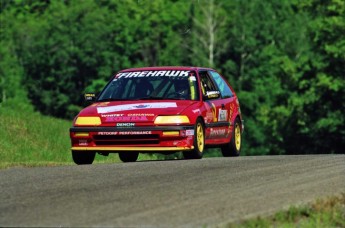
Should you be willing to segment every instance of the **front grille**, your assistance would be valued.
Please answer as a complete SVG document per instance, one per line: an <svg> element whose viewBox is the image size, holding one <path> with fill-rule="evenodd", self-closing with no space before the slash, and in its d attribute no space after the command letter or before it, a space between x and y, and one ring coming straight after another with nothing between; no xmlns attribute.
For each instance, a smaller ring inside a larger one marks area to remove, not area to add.
<svg viewBox="0 0 345 228"><path fill-rule="evenodd" d="M157 134L152 134L150 135L94 135L93 137L95 144L100 146L109 145L140 145L145 144L143 145L152 144L159 144L159 135Z"/></svg>

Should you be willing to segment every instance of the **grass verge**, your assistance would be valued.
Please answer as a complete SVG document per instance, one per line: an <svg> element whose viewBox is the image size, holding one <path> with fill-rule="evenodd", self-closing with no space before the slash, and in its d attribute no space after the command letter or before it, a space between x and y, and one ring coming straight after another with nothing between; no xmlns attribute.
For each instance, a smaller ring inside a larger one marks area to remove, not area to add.
<svg viewBox="0 0 345 228"><path fill-rule="evenodd" d="M71 145L69 135L69 129L72 125L72 120L69 121L52 117L46 116L34 111L31 105L26 102L12 100L5 103L1 103L0 108L0 169L19 166L26 167L48 166L69 165L74 164L72 160L70 149ZM94 163L109 163L120 162L117 154L111 154L107 157L102 156L97 154ZM139 160L153 160L157 157L148 155L140 155Z"/></svg>
<svg viewBox="0 0 345 228"><path fill-rule="evenodd" d="M320 200L306 206L296 207L292 207L286 211L279 212L271 216L265 218L257 217L257 218L244 221L241 221L237 223L231 223L225 226L229 228L256 227L302 227L310 228L337 227L345 227L345 193L343 193L339 196L335 196Z"/></svg>

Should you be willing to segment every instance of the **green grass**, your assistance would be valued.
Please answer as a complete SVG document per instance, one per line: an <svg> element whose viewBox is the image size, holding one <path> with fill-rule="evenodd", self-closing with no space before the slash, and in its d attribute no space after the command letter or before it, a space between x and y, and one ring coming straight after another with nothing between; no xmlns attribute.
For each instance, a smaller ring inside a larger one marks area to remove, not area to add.
<svg viewBox="0 0 345 228"><path fill-rule="evenodd" d="M38 113L33 111L29 106L23 104L16 106L12 103L5 103L0 109L0 124L1 128L0 135L0 152L1 166L7 166L12 164L17 165L21 164L48 163L66 163L71 162L69 151L69 147L68 130L71 124L69 121L43 116Z"/></svg>
<svg viewBox="0 0 345 228"><path fill-rule="evenodd" d="M232 223L225 226L229 228L260 227L264 228L269 227L284 227L289 228L289 227L312 228L335 227L345 227L345 192L339 196L335 196L322 200L318 200L310 205L299 207L291 207L289 210L276 213L275 215L264 218L259 217L257 218L244 221L237 223Z"/></svg>
<svg viewBox="0 0 345 228"><path fill-rule="evenodd" d="M11 100L5 103L0 103L0 168L4 168L16 166L23 166L27 167L44 166L70 165L74 164L71 157L70 146L69 129L72 124L72 119L71 121L45 116L33 110L32 106L22 101ZM111 154L107 157L96 154L95 163L112 163L120 161L117 154ZM156 159L156 156L140 155L138 160L149 160Z"/></svg>

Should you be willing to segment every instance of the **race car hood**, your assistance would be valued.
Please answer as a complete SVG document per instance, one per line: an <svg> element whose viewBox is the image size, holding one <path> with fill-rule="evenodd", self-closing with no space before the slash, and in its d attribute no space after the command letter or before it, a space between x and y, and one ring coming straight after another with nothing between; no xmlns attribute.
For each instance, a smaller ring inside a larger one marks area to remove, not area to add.
<svg viewBox="0 0 345 228"><path fill-rule="evenodd" d="M123 126L127 126L124 124L134 123L138 123L135 125L148 125L153 123L157 115L176 115L181 114L184 110L197 102L197 101L176 100L162 101L152 101L145 100L141 101L124 101L102 102L95 103L88 107L84 109L79 113L78 117L101 117L102 126L114 126L114 123L124 123ZM122 126L120 124L116 126Z"/></svg>

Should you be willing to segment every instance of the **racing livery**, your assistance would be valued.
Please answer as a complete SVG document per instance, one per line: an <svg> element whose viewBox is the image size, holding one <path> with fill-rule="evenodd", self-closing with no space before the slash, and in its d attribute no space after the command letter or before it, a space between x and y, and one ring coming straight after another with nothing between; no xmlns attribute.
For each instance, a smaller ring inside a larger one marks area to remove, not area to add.
<svg viewBox="0 0 345 228"><path fill-rule="evenodd" d="M168 154L181 151L186 159L201 159L206 147L220 147L224 157L239 156L241 148L241 136L244 127L238 99L235 92L226 80L213 69L196 67L147 67L145 68L135 68L123 70L112 77L101 93L97 96L92 93L85 94L85 99L93 103L81 111L74 120L73 126L70 130L72 156L75 164L92 164L96 153L106 156L110 153L119 153L120 159L124 162L133 162L137 160L139 153L157 153Z"/></svg>

